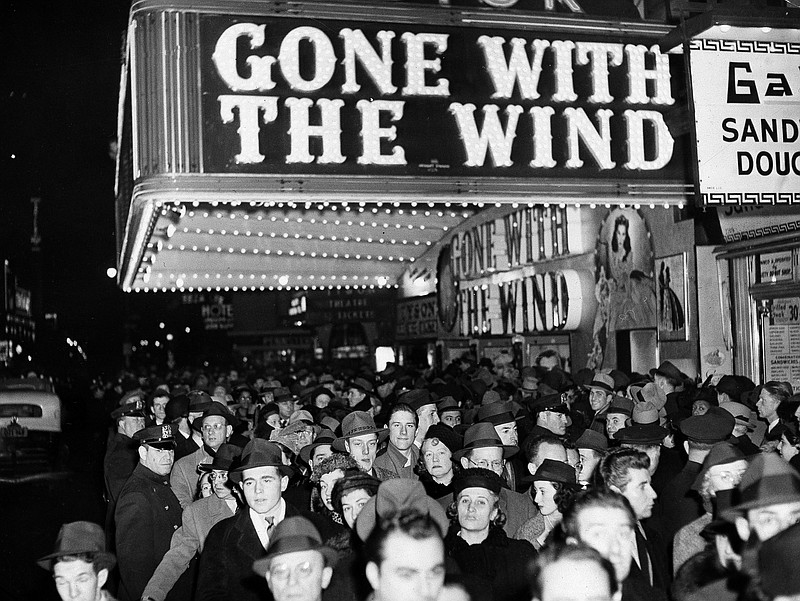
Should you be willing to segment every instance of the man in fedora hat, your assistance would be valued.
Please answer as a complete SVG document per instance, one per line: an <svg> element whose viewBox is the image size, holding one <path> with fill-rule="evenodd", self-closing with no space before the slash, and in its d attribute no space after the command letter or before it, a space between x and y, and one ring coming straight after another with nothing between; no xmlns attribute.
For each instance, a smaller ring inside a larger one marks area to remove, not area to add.
<svg viewBox="0 0 800 601"><path fill-rule="evenodd" d="M257 438L246 445L242 453L241 461L228 472L228 476L243 496L246 506L234 516L220 521L209 532L201 558L195 600L203 601L235 599L239 601L258 601L271 598L265 581L256 577L252 571L253 562L263 557L272 537L274 528L286 518L303 514L319 528L320 518L314 514L302 513L282 499L292 473L291 468L283 463L281 449L277 444Z"/></svg>
<svg viewBox="0 0 800 601"><path fill-rule="evenodd" d="M614 395L614 389L615 383L613 377L607 373L598 372L594 376L591 382L587 387L589 391L589 403L594 415L590 423L589 427L601 433L605 434L605 430L604 423L607 411Z"/></svg>
<svg viewBox="0 0 800 601"><path fill-rule="evenodd" d="M517 422L510 402L500 402L482 406L478 409L477 422L491 423L504 445L518 447L519 441ZM520 459L522 454L518 453L508 459L504 460L504 464L502 476L511 490L519 490L522 485L522 480L526 473L524 462Z"/></svg>
<svg viewBox="0 0 800 601"><path fill-rule="evenodd" d="M234 515L238 508L238 503L232 489L232 484L228 478L228 472L241 453L241 448L227 443L220 446L211 464L200 464L199 469L204 472L209 472L213 491L210 496L193 502L183 511L181 527L173 534L170 546L144 590L142 599L151 599L155 601L163 601L178 579L189 567L190 562L196 553L202 553L205 540L212 527L222 520Z"/></svg>
<svg viewBox="0 0 800 601"><path fill-rule="evenodd" d="M355 410L368 411L372 409L371 397L373 396L374 386L370 381L363 377L355 377L347 388L346 396L347 402L347 406L351 409Z"/></svg>
<svg viewBox="0 0 800 601"><path fill-rule="evenodd" d="M252 566L255 573L265 579L275 601L322 601L322 591L328 587L333 573L333 567L337 559L337 553L331 548L323 545L319 532L309 520L300 516L287 518L276 526L268 547L266 556L255 561Z"/></svg>
<svg viewBox="0 0 800 601"><path fill-rule="evenodd" d="M796 470L774 453L764 453L755 457L743 475L734 495L735 505L721 512L721 517L726 520L735 522L737 531L742 541L748 541L752 536L764 542L800 521L800 475Z"/></svg>
<svg viewBox="0 0 800 601"><path fill-rule="evenodd" d="M463 468L480 467L489 469L502 476L504 465L504 461L519 452L518 446L504 445L491 423L476 423L465 432L463 448L453 453L453 460L458 461ZM518 529L529 519L539 514L530 496L503 487L499 495L499 507L506 516L506 522L503 528L509 537L514 537ZM438 500L445 508L453 501L452 493Z"/></svg>
<svg viewBox="0 0 800 601"><path fill-rule="evenodd" d="M439 399L436 406L440 422L445 424L451 428L461 425L463 411L454 397L448 395Z"/></svg>
<svg viewBox="0 0 800 601"><path fill-rule="evenodd" d="M189 397L185 394L178 394L170 399L165 408L165 418L167 423L173 424L173 431L176 441L175 458L176 462L188 455L198 450L202 445L202 438L199 445L193 435L195 432L191 427L189 420L190 408L190 404Z"/></svg>
<svg viewBox="0 0 800 601"><path fill-rule="evenodd" d="M140 444L138 451L140 461L120 493L115 514L117 529L117 554L120 579L119 596L122 601L139 601L147 583L170 546L171 537L181 524L181 507L169 484L169 476L174 460L174 438L171 425L153 426L139 431L133 436ZM185 599L189 591L190 579L185 575L174 588L168 599Z"/></svg>
<svg viewBox="0 0 800 601"><path fill-rule="evenodd" d="M418 420L415 443L419 447L420 447L430 426L439 422L440 420L435 399L433 398L428 390L420 388L415 388L400 396L399 401L408 404L416 413Z"/></svg>
<svg viewBox="0 0 800 601"><path fill-rule="evenodd" d="M106 550L105 536L101 527L91 522L80 521L65 524L61 527L56 542L54 551L38 560L37 565L51 572L59 595L63 601L114 601L110 594L103 588L116 562L115 556Z"/></svg>
<svg viewBox="0 0 800 601"><path fill-rule="evenodd" d="M201 433L203 441L202 447L176 462L170 477L170 483L174 493L179 500L182 508L187 507L194 499L199 477L198 470L199 465L211 462L219 447L228 441L233 432L233 428L238 422L234 415L223 404L212 401L210 406L203 412L202 416L192 422L192 428Z"/></svg>
<svg viewBox="0 0 800 601"><path fill-rule="evenodd" d="M391 409L388 422L389 437L388 444L384 452L377 455L374 464L377 467L394 473L400 478L419 479L414 470L420 458L420 449L415 443L415 439L418 421L416 412L407 404L400 402Z"/></svg>
<svg viewBox="0 0 800 601"><path fill-rule="evenodd" d="M693 401L693 388L687 387L688 376L669 361L664 361L656 368L651 369L649 373L653 380L656 387L659 391L661 397L665 399L666 412L676 424L690 415Z"/></svg>
<svg viewBox="0 0 800 601"><path fill-rule="evenodd" d="M332 442L332 450L348 454L359 463L359 467L365 472L377 478L382 481L398 477L395 473L374 465L379 445L386 441L389 435L388 429L376 427L373 417L368 412L360 411L353 411L344 418L341 425L342 435Z"/></svg>

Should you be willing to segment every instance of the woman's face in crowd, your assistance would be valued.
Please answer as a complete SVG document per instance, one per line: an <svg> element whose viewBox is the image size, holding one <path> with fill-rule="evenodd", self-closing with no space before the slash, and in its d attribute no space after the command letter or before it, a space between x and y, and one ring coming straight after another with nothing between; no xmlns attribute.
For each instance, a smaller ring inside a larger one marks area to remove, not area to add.
<svg viewBox="0 0 800 601"><path fill-rule="evenodd" d="M459 524L463 530L474 532L480 532L488 529L491 521L497 514L495 495L490 491L481 487L472 487L464 489L459 495L457 502L457 511Z"/></svg>
<svg viewBox="0 0 800 601"><path fill-rule="evenodd" d="M341 500L342 506L343 518L348 526L352 529L357 518L363 507L371 496L366 490L360 489L350 491L343 495Z"/></svg>
<svg viewBox="0 0 800 601"><path fill-rule="evenodd" d="M546 481L536 481L533 486L535 494L534 501L543 516L548 516L558 511L555 498L556 489L552 482Z"/></svg>
<svg viewBox="0 0 800 601"><path fill-rule="evenodd" d="M329 473L322 475L320 481L320 496L323 503L328 510L333 510L331 499L331 494L335 483L344 477L344 472L340 469L336 469Z"/></svg>
<svg viewBox="0 0 800 601"><path fill-rule="evenodd" d="M788 440L785 435L782 435L779 444L777 448L779 454L784 460L788 461L800 453L800 449L796 446L792 445Z"/></svg>
<svg viewBox="0 0 800 601"><path fill-rule="evenodd" d="M438 438L432 438L427 440L423 443L422 450L422 454L425 467L429 474L436 477L442 477L452 471L452 454L448 447L442 443Z"/></svg>

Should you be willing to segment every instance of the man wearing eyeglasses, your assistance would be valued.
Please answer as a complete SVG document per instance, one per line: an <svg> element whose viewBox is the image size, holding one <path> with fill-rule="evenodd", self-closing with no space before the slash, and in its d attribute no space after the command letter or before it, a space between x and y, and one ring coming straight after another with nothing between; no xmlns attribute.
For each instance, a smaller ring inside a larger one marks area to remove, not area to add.
<svg viewBox="0 0 800 601"><path fill-rule="evenodd" d="M138 449L139 462L120 493L115 513L117 540L117 555L120 579L119 595L120 601L139 601L148 581L169 548L173 533L181 525L181 509L177 499L170 487L168 478L173 465L175 441L171 425L146 427L133 435L140 445ZM183 578L177 583L168 599L183 599L190 590L189 578Z"/></svg>
<svg viewBox="0 0 800 601"><path fill-rule="evenodd" d="M253 563L253 569L259 577L264 577L275 601L321 601L323 589L330 583L337 554L332 548L323 545L319 532L309 520L303 517L298 516L286 518L276 526L267 548L267 555Z"/></svg>
<svg viewBox="0 0 800 601"><path fill-rule="evenodd" d="M504 461L515 455L519 450L517 446L505 445L491 423L479 422L470 427L464 434L464 447L453 454L453 460L458 461L465 470L474 467L489 469L502 476L504 468ZM509 537L514 537L520 527L529 519L536 516L538 512L530 496L503 487L499 495L499 507L506 517L506 522L503 528ZM437 500L446 508L452 501L452 493Z"/></svg>
<svg viewBox="0 0 800 601"><path fill-rule="evenodd" d="M204 411L201 418L195 419L192 423L192 427L201 433L203 441L202 447L193 453L182 458L176 462L170 477L170 485L180 503L181 508L185 509L194 499L199 477L198 470L198 465L211 463L214 456L222 444L227 442L233 432L233 428L238 422L234 415L221 403L212 402L209 408Z"/></svg>
<svg viewBox="0 0 800 601"><path fill-rule="evenodd" d="M224 519L233 516L238 508L238 502L233 493L233 486L228 477L228 471L241 453L241 448L227 443L220 446L212 462L198 466L202 472L210 472L213 494L190 504L183 512L181 526L172 537L170 548L161 561L147 585L142 596L143 601L164 601L167 595L183 573L188 569L190 562L196 553L202 553L206 537L213 526Z"/></svg>

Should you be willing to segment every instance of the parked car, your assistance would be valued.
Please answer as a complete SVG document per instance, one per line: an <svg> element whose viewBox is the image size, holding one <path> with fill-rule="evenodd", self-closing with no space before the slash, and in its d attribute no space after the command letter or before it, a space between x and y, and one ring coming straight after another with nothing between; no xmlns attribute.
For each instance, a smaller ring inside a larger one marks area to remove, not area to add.
<svg viewBox="0 0 800 601"><path fill-rule="evenodd" d="M51 381L39 378L0 380L0 462L19 464L40 463L44 461L55 464L63 455L62 442L63 416L61 399L55 394Z"/></svg>

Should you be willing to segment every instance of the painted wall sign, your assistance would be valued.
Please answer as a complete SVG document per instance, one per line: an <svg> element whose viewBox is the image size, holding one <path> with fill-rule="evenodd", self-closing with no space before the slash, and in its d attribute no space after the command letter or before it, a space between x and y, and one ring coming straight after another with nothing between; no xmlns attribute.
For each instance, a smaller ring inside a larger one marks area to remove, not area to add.
<svg viewBox="0 0 800 601"><path fill-rule="evenodd" d="M786 206L775 206L753 205L749 206L730 205L717 208L717 212L725 242L734 242L740 240L752 239L770 235L794 231L800 231L800 215L794 207Z"/></svg>
<svg viewBox="0 0 800 601"><path fill-rule="evenodd" d="M695 112L700 193L705 204L795 204L800 203L800 64L797 58L800 53L800 42L754 42L746 39L730 40L696 39L690 43L692 90Z"/></svg>
<svg viewBox="0 0 800 601"><path fill-rule="evenodd" d="M672 57L642 43L603 42L578 36L570 40L532 31L499 32L491 29L367 23L363 22L283 18L201 15L201 81L205 172L214 173L261 174L378 174L436 176L582 177L652 179L682 177L682 160L662 113L675 102Z"/></svg>
<svg viewBox="0 0 800 601"><path fill-rule="evenodd" d="M759 255L759 273L761 282L773 282L793 280L793 271L792 258L793 252L790 248L789 250L770 253L763 253Z"/></svg>

